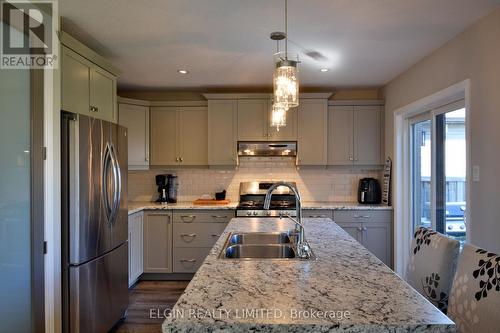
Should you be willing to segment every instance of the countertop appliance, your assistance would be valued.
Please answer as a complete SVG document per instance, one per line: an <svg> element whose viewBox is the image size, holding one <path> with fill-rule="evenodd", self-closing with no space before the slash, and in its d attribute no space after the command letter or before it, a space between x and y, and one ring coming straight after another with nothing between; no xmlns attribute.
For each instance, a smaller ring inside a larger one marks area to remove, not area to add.
<svg viewBox="0 0 500 333"><path fill-rule="evenodd" d="M373 178L363 178L359 180L358 195L358 202L361 204L381 204L381 190L380 185L377 179Z"/></svg>
<svg viewBox="0 0 500 333"><path fill-rule="evenodd" d="M289 188L282 186L278 187L273 193L269 210L264 210L264 201L267 191L275 182L271 181L257 181L253 182L240 182L239 203L236 209L236 217L277 217L281 214L286 214L295 217L296 215L296 202L295 195L291 192ZM290 183L296 187L296 182L287 182Z"/></svg>
<svg viewBox="0 0 500 333"><path fill-rule="evenodd" d="M62 194L62 277L63 299L63 332L107 332L119 320L125 316L128 305L128 240L127 175L127 129L118 125L91 117L63 112L61 122Z"/></svg>
<svg viewBox="0 0 500 333"><path fill-rule="evenodd" d="M156 202L168 202L168 196L167 177L169 175L156 175L155 178L156 183L158 190L159 196Z"/></svg>

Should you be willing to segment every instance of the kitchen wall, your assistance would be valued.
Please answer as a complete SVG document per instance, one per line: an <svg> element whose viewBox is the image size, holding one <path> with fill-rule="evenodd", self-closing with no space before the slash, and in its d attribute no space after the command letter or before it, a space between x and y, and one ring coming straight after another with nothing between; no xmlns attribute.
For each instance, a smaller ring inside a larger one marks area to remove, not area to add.
<svg viewBox="0 0 500 333"><path fill-rule="evenodd" d="M384 91L386 107L386 155L393 156L393 145L394 111L399 108L467 79L471 81L470 101L471 165L480 166L480 181L472 182L470 206L470 228L471 242L476 245L500 253L500 206L498 202L500 195L500 179L498 170L500 163L498 149L500 139L500 7L474 24L434 52L388 83Z"/></svg>
<svg viewBox="0 0 500 333"><path fill-rule="evenodd" d="M270 180L296 181L303 201L322 201L353 202L357 200L357 188L359 179L365 177L379 178L380 171L327 169L323 168L302 168L297 170L293 160L285 157L259 158L253 157L251 158L241 158L239 167L235 169L189 169L134 171L129 171L129 201L151 201L157 199L157 189L154 178L156 174L169 173L175 173L179 178L179 201L191 201L198 198L203 194L209 194L213 195L216 191L227 190L227 198L238 202L239 194L239 184L243 181Z"/></svg>

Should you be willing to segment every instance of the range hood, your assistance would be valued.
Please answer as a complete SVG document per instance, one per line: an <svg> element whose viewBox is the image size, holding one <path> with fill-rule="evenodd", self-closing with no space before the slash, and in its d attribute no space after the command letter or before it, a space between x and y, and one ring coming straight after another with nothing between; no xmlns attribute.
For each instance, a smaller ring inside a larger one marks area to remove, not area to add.
<svg viewBox="0 0 500 333"><path fill-rule="evenodd" d="M269 156L292 157L297 157L297 142L290 141L284 142L280 141L272 142L267 141L265 142L238 142L238 156Z"/></svg>

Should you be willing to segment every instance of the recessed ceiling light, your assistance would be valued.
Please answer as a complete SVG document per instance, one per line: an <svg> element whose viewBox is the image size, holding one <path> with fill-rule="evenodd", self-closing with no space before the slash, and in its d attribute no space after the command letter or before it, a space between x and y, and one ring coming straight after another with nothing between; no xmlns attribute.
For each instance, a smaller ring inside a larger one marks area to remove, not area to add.
<svg viewBox="0 0 500 333"><path fill-rule="evenodd" d="M323 72L327 72L330 70L327 68L321 68L320 71Z"/></svg>
<svg viewBox="0 0 500 333"><path fill-rule="evenodd" d="M189 71L184 69L180 69L179 68L178 73L183 74L188 74L189 72Z"/></svg>

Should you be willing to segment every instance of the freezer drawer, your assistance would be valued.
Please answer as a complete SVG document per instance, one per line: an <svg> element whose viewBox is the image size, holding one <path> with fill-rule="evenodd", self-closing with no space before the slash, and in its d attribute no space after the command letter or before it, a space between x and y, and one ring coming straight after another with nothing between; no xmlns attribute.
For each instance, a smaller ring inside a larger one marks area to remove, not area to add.
<svg viewBox="0 0 500 333"><path fill-rule="evenodd" d="M126 242L117 248L101 257L81 265L70 267L69 298L69 313L70 317L69 332L73 333L102 332L107 332L120 318L124 317L128 304L128 274L127 270L128 254L128 243Z"/></svg>

